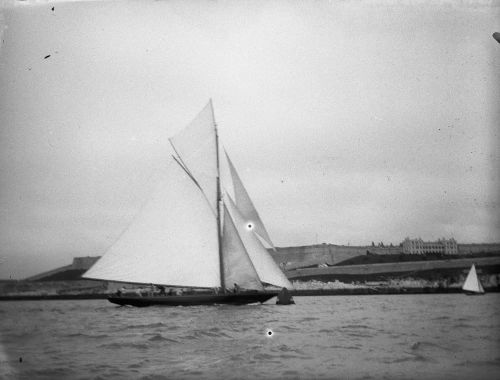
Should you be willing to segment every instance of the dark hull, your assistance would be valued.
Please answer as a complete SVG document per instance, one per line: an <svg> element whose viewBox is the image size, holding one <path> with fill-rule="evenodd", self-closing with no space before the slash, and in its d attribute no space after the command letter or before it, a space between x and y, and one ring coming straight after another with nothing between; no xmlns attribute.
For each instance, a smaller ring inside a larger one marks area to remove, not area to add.
<svg viewBox="0 0 500 380"><path fill-rule="evenodd" d="M483 295L486 293L482 292L476 292L468 291L464 290L464 293L467 295Z"/></svg>
<svg viewBox="0 0 500 380"><path fill-rule="evenodd" d="M144 307L157 305L168 306L185 306L208 305L224 304L239 305L243 305L253 303L262 303L277 295L277 292L267 292L263 293L259 292L253 293L226 294L216 295L207 294L189 295L141 296L111 296L107 299L112 303L120 305L127 305L139 307Z"/></svg>

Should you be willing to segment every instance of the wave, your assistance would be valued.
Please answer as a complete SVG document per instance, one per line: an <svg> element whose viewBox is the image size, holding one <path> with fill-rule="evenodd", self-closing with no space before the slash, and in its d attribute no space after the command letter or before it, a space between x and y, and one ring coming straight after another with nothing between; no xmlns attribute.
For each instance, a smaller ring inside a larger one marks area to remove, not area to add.
<svg viewBox="0 0 500 380"><path fill-rule="evenodd" d="M191 331L188 335L180 336L181 339L194 340L206 337L213 338L226 338L231 339L233 338L229 335L223 332L218 329L214 330L215 329L211 329L209 330L197 330Z"/></svg>
<svg viewBox="0 0 500 380"><path fill-rule="evenodd" d="M436 343L425 341L416 341L410 344L410 349L413 351L417 351L417 350L421 351L438 348L440 350L449 351L453 351L453 349L444 346Z"/></svg>
<svg viewBox="0 0 500 380"><path fill-rule="evenodd" d="M202 330L196 330L195 329L194 334L196 337L219 337L220 335L218 332Z"/></svg>
<svg viewBox="0 0 500 380"><path fill-rule="evenodd" d="M452 318L449 316L444 315L442 316L438 316L431 319L431 320L435 321L444 320L449 320Z"/></svg>
<svg viewBox="0 0 500 380"><path fill-rule="evenodd" d="M303 322L316 321L320 320L320 318L314 317L305 317L298 321L302 323Z"/></svg>
<svg viewBox="0 0 500 380"><path fill-rule="evenodd" d="M146 349L150 348L150 346L144 343L134 343L124 342L122 343L114 342L112 343L103 344L97 347L100 347L98 348L113 349L129 348L142 349Z"/></svg>
<svg viewBox="0 0 500 380"><path fill-rule="evenodd" d="M155 322L157 323L143 324L137 324L129 325L124 328L129 329L146 329L162 327L167 327L171 328L173 326L170 326L164 323L160 322Z"/></svg>
<svg viewBox="0 0 500 380"><path fill-rule="evenodd" d="M361 338L371 338L375 336L374 334L370 334L361 332L348 332L344 334L350 337Z"/></svg>
<svg viewBox="0 0 500 380"><path fill-rule="evenodd" d="M281 331L303 331L303 329L299 327L295 327L286 325L282 325L271 329L274 333Z"/></svg>
<svg viewBox="0 0 500 380"><path fill-rule="evenodd" d="M55 313L62 315L66 314L66 310L64 309L58 308L55 308L47 310L48 312ZM71 311L73 310L68 310Z"/></svg>
<svg viewBox="0 0 500 380"><path fill-rule="evenodd" d="M391 364L399 363L412 362L432 363L436 363L438 362L434 359L420 355L410 355L412 356L398 357L400 358L389 359L383 360L384 363Z"/></svg>
<svg viewBox="0 0 500 380"><path fill-rule="evenodd" d="M155 335L149 338L148 341L155 342L164 342L179 343L177 340L169 338L164 337L160 334L155 334Z"/></svg>
<svg viewBox="0 0 500 380"><path fill-rule="evenodd" d="M317 332L320 333L335 333L335 330L329 329L321 329Z"/></svg>
<svg viewBox="0 0 500 380"><path fill-rule="evenodd" d="M143 376L138 379L142 380L169 380L173 377L169 376L156 374L152 374L144 376Z"/></svg>
<svg viewBox="0 0 500 380"><path fill-rule="evenodd" d="M252 359L256 360L257 363L261 363L263 362L270 363L268 362L275 363L282 363L282 360L287 359L309 359L312 357L291 353L286 353L280 352L282 353L271 354L273 353L258 353L253 356Z"/></svg>
<svg viewBox="0 0 500 380"><path fill-rule="evenodd" d="M280 355L274 355L266 353L258 353L253 356L253 359L257 360L257 362L267 362L267 363L271 362L280 363Z"/></svg>
<svg viewBox="0 0 500 380"><path fill-rule="evenodd" d="M467 360L457 363L456 366L465 367L477 366L478 367L485 367L489 366L500 367L500 358L495 358L491 360L477 360L475 361Z"/></svg>
<svg viewBox="0 0 500 380"><path fill-rule="evenodd" d="M72 378L71 374L73 373L73 369L66 367L53 367L49 369L34 369L33 371L33 375L35 375L31 378L50 378L54 379L61 378Z"/></svg>
<svg viewBox="0 0 500 380"><path fill-rule="evenodd" d="M132 369L136 369L141 368L145 365L142 363L132 363L127 366L127 368Z"/></svg>
<svg viewBox="0 0 500 380"><path fill-rule="evenodd" d="M477 327L473 325L468 323L461 322L461 323L454 324L453 327L454 328L459 328L457 329L464 328L473 328Z"/></svg>
<svg viewBox="0 0 500 380"><path fill-rule="evenodd" d="M341 326L341 329L373 329L372 327L365 325L347 324L349 325L345 325Z"/></svg>
<svg viewBox="0 0 500 380"><path fill-rule="evenodd" d="M300 349L291 347L287 345L283 344L274 348L274 350L278 350L282 352L291 352L302 353L302 351Z"/></svg>
<svg viewBox="0 0 500 380"><path fill-rule="evenodd" d="M225 328L213 327L206 330L206 331L212 334L217 334L214 336L219 336L228 338L232 338L232 337L224 332L228 331L228 328ZM241 329L240 325L236 330L231 330L234 331L240 331Z"/></svg>
<svg viewBox="0 0 500 380"><path fill-rule="evenodd" d="M63 335L63 337L73 338L74 337L79 337L94 338L98 339L99 338L106 338L110 337L110 335L104 334L96 335L81 333L73 333L69 334Z"/></svg>
<svg viewBox="0 0 500 380"><path fill-rule="evenodd" d="M300 373L299 371L293 370L287 370L281 373L281 377L284 378L288 379L294 377L296 378L299 377Z"/></svg>
<svg viewBox="0 0 500 380"><path fill-rule="evenodd" d="M332 349L351 350L359 350L363 349L359 346L355 346L341 345L333 345L331 346L328 347Z"/></svg>

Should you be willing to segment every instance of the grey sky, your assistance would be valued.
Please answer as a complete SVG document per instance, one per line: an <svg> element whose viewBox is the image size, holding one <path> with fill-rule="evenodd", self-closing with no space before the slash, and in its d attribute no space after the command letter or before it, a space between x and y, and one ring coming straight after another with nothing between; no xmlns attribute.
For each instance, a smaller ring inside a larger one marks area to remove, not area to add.
<svg viewBox="0 0 500 380"><path fill-rule="evenodd" d="M398 243L406 236L426 238L454 237L460 242L500 242L499 198L500 46L490 35L500 29L500 6L486 2L428 2L254 1L48 2L32 3L4 1L0 17L3 33L0 48L0 258L0 278L19 278L69 263L74 256L101 255L127 225L154 184L155 173L171 155L167 138L185 126L212 97L221 137L277 247L318 243L367 244L380 241Z"/></svg>

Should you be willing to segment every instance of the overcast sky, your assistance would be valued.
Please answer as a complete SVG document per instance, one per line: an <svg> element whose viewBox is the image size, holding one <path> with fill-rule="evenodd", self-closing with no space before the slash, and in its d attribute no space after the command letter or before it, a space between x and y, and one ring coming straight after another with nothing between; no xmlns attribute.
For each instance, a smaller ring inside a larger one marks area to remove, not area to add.
<svg viewBox="0 0 500 380"><path fill-rule="evenodd" d="M212 98L223 144L231 156L276 246L289 246L322 243L365 245L372 241L398 244L407 236L430 240L453 237L459 242L500 242L499 190L500 186L500 45L490 35L500 29L500 7L486 2L470 2L308 1L237 1L31 2L3 1L0 19L0 278L20 278L70 263L74 256L102 255L132 219L155 182L155 175L171 157L167 138L185 126Z"/></svg>

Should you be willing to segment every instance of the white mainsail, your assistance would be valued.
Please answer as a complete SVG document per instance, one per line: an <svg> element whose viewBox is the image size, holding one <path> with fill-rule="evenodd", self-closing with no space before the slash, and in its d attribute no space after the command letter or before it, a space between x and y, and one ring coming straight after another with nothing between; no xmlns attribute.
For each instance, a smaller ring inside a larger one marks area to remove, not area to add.
<svg viewBox="0 0 500 380"><path fill-rule="evenodd" d="M281 287L285 287L289 289L293 288L293 286L278 266L267 250L262 244L254 232L252 228L248 228L248 224L238 210L233 201L228 194L225 194L225 203L234 222L237 230L245 248L254 266L261 281Z"/></svg>
<svg viewBox="0 0 500 380"><path fill-rule="evenodd" d="M217 178L218 174L217 163L217 148L215 130L215 123L212 102L210 101L191 123L176 135L169 139L179 157L182 163L199 185L215 213L217 206Z"/></svg>
<svg viewBox="0 0 500 380"><path fill-rule="evenodd" d="M235 199L234 199L238 210L247 222L247 225L251 225L257 234L274 249L274 246L255 207L244 186L234 166L227 153L225 152L231 175Z"/></svg>
<svg viewBox="0 0 500 380"><path fill-rule="evenodd" d="M480 282L476 272L475 266L473 263L465 281L462 287L463 290L466 291L478 293L484 293L484 290Z"/></svg>
<svg viewBox="0 0 500 380"><path fill-rule="evenodd" d="M251 289L264 290L256 271L249 257L233 222L225 206L224 207L224 216L223 233L222 246L224 265L224 275L226 286L231 287L235 284L245 289Z"/></svg>
<svg viewBox="0 0 500 380"><path fill-rule="evenodd" d="M172 161L166 171L166 178L160 183L152 197L137 216L129 227L99 261L86 272L84 277L88 278L124 282L161 284L165 285L199 287L220 287L220 277L216 219L205 198L202 193L192 180L176 162Z"/></svg>

